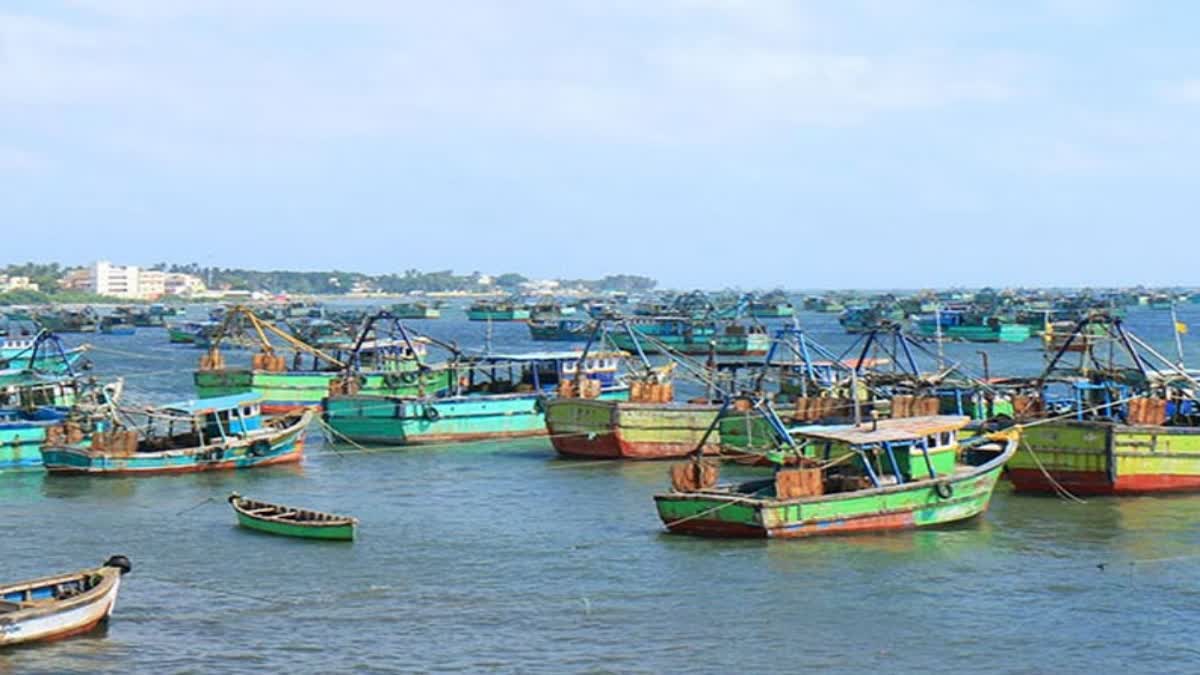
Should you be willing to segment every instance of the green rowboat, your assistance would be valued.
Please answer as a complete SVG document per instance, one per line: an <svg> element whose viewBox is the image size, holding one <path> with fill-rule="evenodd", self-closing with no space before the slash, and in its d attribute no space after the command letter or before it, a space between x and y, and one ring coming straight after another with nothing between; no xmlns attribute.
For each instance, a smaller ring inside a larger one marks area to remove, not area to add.
<svg viewBox="0 0 1200 675"><path fill-rule="evenodd" d="M235 512L240 526L267 533L298 538L349 541L354 539L358 520L352 517L336 515L312 510L294 508L245 498L234 492L227 498Z"/></svg>

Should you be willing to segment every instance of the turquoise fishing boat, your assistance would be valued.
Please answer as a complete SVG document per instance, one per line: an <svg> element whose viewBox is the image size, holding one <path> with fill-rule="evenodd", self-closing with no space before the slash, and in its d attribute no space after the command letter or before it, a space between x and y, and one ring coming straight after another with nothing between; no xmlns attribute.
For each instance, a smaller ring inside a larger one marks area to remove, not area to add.
<svg viewBox="0 0 1200 675"><path fill-rule="evenodd" d="M299 462L302 458L305 428L313 418L312 409L265 418L260 410L261 396L252 393L179 402L151 410L127 410L118 418L115 414L109 431L92 433L90 444L70 441L62 427L47 429L47 441L41 450L44 465L49 472L59 474L142 475L240 469ZM129 422L140 418L146 420L133 427Z"/></svg>
<svg viewBox="0 0 1200 675"><path fill-rule="evenodd" d="M511 301L500 302L480 301L470 306L467 311L469 321L528 321L531 317L531 310L527 307L523 306Z"/></svg>
<svg viewBox="0 0 1200 675"><path fill-rule="evenodd" d="M690 355L757 356L766 354L771 344L771 337L762 326L744 326L734 323L726 325L723 331L718 331L715 323L709 322L698 322L676 318L647 319L641 316L628 321L627 325L637 336L628 331L611 333L609 337L613 345L622 350L635 351L639 342L646 353L663 353L667 351Z"/></svg>
<svg viewBox="0 0 1200 675"><path fill-rule="evenodd" d="M527 324L530 332L530 337L534 341L575 342L586 342L591 335L595 324L591 320L581 319L563 319L554 321L531 321Z"/></svg>
<svg viewBox="0 0 1200 675"><path fill-rule="evenodd" d="M448 396L417 398L357 395L329 396L324 403L324 420L337 437L363 443L401 446L426 443L537 436L546 435L545 416L546 400L560 393L574 395L577 391L597 400L628 398L628 386L618 379L618 369L625 354L621 352L596 352L560 351L462 357L451 364L450 369L455 375L456 386Z"/></svg>
<svg viewBox="0 0 1200 675"><path fill-rule="evenodd" d="M86 351L86 346L68 348L56 337L48 331L42 331L36 335L7 338L0 342L0 370L29 370L47 374L68 374L72 369L83 367L81 361Z"/></svg>

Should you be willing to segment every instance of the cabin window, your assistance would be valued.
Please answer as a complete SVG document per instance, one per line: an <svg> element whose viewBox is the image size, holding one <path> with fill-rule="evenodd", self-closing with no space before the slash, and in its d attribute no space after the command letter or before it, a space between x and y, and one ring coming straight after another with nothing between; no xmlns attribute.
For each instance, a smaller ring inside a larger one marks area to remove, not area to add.
<svg viewBox="0 0 1200 675"><path fill-rule="evenodd" d="M953 445L951 432L942 432L940 435L941 444L945 446Z"/></svg>
<svg viewBox="0 0 1200 675"><path fill-rule="evenodd" d="M927 447L932 448L937 447L938 443L937 442L937 435L931 435L926 437L926 443Z"/></svg>

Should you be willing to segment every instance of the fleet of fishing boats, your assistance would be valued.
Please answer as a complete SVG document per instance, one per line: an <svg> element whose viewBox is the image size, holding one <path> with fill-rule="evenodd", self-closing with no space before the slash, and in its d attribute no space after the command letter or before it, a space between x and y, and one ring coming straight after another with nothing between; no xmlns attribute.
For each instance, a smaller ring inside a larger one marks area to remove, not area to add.
<svg viewBox="0 0 1200 675"><path fill-rule="evenodd" d="M839 352L819 343L794 320L795 306L783 296L742 296L724 304L690 293L621 312L608 303L566 308L556 303L479 302L467 309L471 321L528 321L532 338L576 343L564 349L503 352L465 350L405 323L438 318L444 307L415 302L360 316L298 305L271 315L246 306L228 306L192 329L165 310L64 313L41 328L11 334L0 347L0 472L42 470L52 474L137 475L248 469L302 460L306 430L315 424L331 443L400 447L544 435L561 457L622 460L674 459L668 488L653 496L658 515L669 532L696 536L787 538L929 527L969 519L986 511L998 481L1007 477L1016 493L1135 494L1200 490L1200 375L1166 355L1127 329L1113 298L1072 299L1070 309L1021 307L1001 293L948 306L943 297L877 300L865 308L826 297L818 309L838 312L854 343ZM169 328L169 340L202 345L193 378L196 398L149 407L124 404L122 381L101 382L86 370L86 349L66 347L55 332L86 325L120 336L142 326L167 328L169 316L182 322ZM79 634L110 616L128 560L118 555L96 569L0 587L0 646ZM228 498L240 526L276 536L349 541L356 537L357 519L233 495ZM1047 336L1039 375L1000 378L948 360L933 340L1022 341L1035 331ZM720 482L725 463L744 465L736 482ZM1042 311L1040 326L1017 317ZM1177 341L1187 327L1172 316Z"/></svg>

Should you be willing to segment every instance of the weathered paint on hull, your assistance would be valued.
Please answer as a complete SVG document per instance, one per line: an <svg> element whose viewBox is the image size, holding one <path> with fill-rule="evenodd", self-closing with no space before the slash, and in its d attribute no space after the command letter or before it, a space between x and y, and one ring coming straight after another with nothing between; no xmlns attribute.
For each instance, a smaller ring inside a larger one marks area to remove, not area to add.
<svg viewBox="0 0 1200 675"><path fill-rule="evenodd" d="M89 453L84 449L72 446L46 446L42 448L43 461L48 472L59 474L146 475L188 473L252 468L298 462L303 458L304 432L313 415L309 411L290 427L270 437L259 438L252 442L243 442L222 452L219 457L209 457L217 446L164 453L137 453L129 456Z"/></svg>
<svg viewBox="0 0 1200 675"><path fill-rule="evenodd" d="M110 588L95 600L76 606L26 619L19 618L13 623L6 625L0 623L0 648L19 644L52 642L88 633L96 628L110 617L114 609L120 586L120 577L113 579Z"/></svg>
<svg viewBox="0 0 1200 675"><path fill-rule="evenodd" d="M683 457L695 450L719 410L718 406L704 405L639 403L577 399L559 399L547 403L546 424L551 434L551 442L559 454L568 457L599 459L663 459ZM719 433L714 431L705 447L705 453L716 453L719 449Z"/></svg>
<svg viewBox="0 0 1200 675"><path fill-rule="evenodd" d="M491 439L542 436L547 433L543 404L537 395L522 394L435 399L427 401L360 396L332 397L326 400L325 421L339 434L356 442L373 444L406 445ZM600 400L622 399L629 395L626 389L604 392Z"/></svg>
<svg viewBox="0 0 1200 675"><path fill-rule="evenodd" d="M288 372L282 373L241 369L227 369L220 371L195 371L194 382L198 398L208 398L255 391L263 396L262 411L269 414L292 412L309 407L321 407L329 392L330 382L338 377L339 373ZM363 375L360 395L408 397L415 397L423 393L432 394L449 388L452 375L449 371L436 371L426 375L423 389L417 385L414 372L379 373L371 372Z"/></svg>
<svg viewBox="0 0 1200 675"><path fill-rule="evenodd" d="M0 473L22 471L43 471L43 463L41 448L45 441L47 427L61 422L52 421L44 423L26 423L11 425L0 424ZM89 440L85 439L80 445L86 446Z"/></svg>
<svg viewBox="0 0 1200 675"><path fill-rule="evenodd" d="M750 499L718 493L668 493L654 496L659 515L669 531L676 533L720 537L751 537L798 538L827 535L883 532L941 525L973 518L987 510L997 479L1011 451L971 473L948 479L953 492L947 498L937 495L936 481L929 480L897 486L792 500Z"/></svg>
<svg viewBox="0 0 1200 675"><path fill-rule="evenodd" d="M0 425L0 473L11 471L38 470L42 469L42 458L40 449L45 440L45 426L38 424Z"/></svg>
<svg viewBox="0 0 1200 675"><path fill-rule="evenodd" d="M236 512L239 525L246 528L275 535L297 538L344 541L352 541L355 536L355 526L351 524L318 527L297 525L275 521L257 519L240 512Z"/></svg>
<svg viewBox="0 0 1200 675"><path fill-rule="evenodd" d="M1200 428L1188 427L1136 426L1098 422L1060 421L1027 428L1023 435L1024 442L1009 465L1009 477L1018 492L1051 493L1057 490L1042 469L1069 492L1087 495L1130 495L1167 492L1200 492Z"/></svg>

